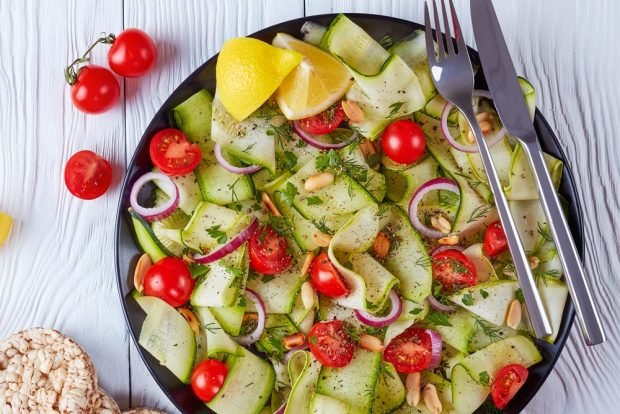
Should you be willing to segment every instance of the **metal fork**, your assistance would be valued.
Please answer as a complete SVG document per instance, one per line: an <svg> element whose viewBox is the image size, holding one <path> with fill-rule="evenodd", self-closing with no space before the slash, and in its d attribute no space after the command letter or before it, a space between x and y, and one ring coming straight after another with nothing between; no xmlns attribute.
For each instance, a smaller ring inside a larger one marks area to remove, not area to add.
<svg viewBox="0 0 620 414"><path fill-rule="evenodd" d="M472 103L474 87L474 75L469 55L452 1L450 0L450 15L452 19L456 38L456 48L453 42L445 1L441 0L444 29L446 34L444 43L436 2L433 0L434 21L437 46L437 56L431 24L428 3L425 1L425 24L426 46L430 71L435 85L439 93L461 111L467 120L475 137L483 164L505 234L508 242L508 246L514 262L517 277L524 296L532 326L537 337L542 338L552 333L552 327L538 291L526 254L521 242L488 147L477 121Z"/></svg>

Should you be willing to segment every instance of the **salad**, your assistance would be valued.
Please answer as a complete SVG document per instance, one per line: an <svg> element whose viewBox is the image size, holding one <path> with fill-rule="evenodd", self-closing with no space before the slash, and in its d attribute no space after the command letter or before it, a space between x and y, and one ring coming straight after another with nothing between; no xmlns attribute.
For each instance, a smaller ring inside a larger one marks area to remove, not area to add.
<svg viewBox="0 0 620 414"><path fill-rule="evenodd" d="M232 39L225 44L218 58L216 91L200 90L170 111L170 126L152 136L149 149L154 168L133 183L129 212L143 255L136 265L133 296L146 314L138 342L216 413L473 413L481 407L491 411L504 408L527 380L529 368L542 360L529 324L527 312L481 162L465 119L435 91L427 66L423 31L394 42L388 35L378 42L345 15L338 15L327 28L308 21L302 28L302 40L280 32L270 45L255 39ZM505 133L486 91L477 91L474 102L481 128L486 135L555 333L544 339L552 344L558 333L568 293L529 165L517 141ZM535 89L524 79L519 79L533 116ZM563 163L548 155L548 167L559 184Z"/></svg>

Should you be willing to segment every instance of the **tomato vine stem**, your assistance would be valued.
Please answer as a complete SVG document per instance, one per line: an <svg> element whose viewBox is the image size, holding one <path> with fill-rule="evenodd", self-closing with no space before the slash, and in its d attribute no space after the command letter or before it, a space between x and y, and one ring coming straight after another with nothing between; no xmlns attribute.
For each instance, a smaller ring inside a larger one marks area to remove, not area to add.
<svg viewBox="0 0 620 414"><path fill-rule="evenodd" d="M69 85L73 85L77 82L78 74L82 63L90 61L90 54L93 49L99 44L113 44L117 37L113 34L102 33L102 37L98 38L84 53L81 57L76 58L71 64L66 67L64 72L66 81Z"/></svg>

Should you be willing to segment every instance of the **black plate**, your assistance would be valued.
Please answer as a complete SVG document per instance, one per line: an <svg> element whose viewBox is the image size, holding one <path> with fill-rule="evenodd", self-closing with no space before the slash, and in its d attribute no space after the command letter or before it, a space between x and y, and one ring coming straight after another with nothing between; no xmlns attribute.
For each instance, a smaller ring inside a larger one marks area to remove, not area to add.
<svg viewBox="0 0 620 414"><path fill-rule="evenodd" d="M140 176L152 168L149 156L148 143L155 132L168 126L168 114L171 108L182 102L201 88L205 88L212 92L215 88L215 73L216 55L210 59L189 76L168 98L154 117L144 133L129 166L124 180L117 214L116 229L116 266L119 291L129 329L142 358L156 381L164 392L179 410L185 413L212 413L208 408L193 396L190 387L183 384L147 352L140 347L137 342L145 314L129 294L133 286L133 270L141 252L134 238L128 213L130 189L134 181ZM583 257L583 231L580 205L571 170L556 137L541 113L537 110L534 123L543 148L547 152L564 161L565 166L560 192L569 203L568 218L572 234L581 256ZM504 412L509 413L517 413L522 410L537 392L551 371L567 339L574 316L573 305L569 298L556 344L552 345L539 341L538 344L544 360L531 369L528 381ZM378 40L388 33L395 41L409 34L416 29L424 29L421 25L409 21L383 16L364 14L346 14ZM287 32L299 38L301 25L307 20L326 25L337 15L328 14L301 18L271 26L249 36L270 42L277 32ZM483 75L479 73L477 79L477 87L485 87ZM480 62L476 51L469 49L474 64Z"/></svg>

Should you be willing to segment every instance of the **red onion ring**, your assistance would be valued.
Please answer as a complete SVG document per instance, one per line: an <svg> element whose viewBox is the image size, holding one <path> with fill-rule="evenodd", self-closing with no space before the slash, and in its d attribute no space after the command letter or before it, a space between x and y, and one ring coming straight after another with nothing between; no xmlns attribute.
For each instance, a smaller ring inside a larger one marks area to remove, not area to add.
<svg viewBox="0 0 620 414"><path fill-rule="evenodd" d="M444 312L451 312L455 310L456 310L456 306L449 305L445 305L438 301L433 295L429 295L427 298L429 304L433 309Z"/></svg>
<svg viewBox="0 0 620 414"><path fill-rule="evenodd" d="M409 204L408 211L411 223L415 229L427 238L438 239L446 236L446 234L436 230L430 229L421 222L418 217L418 207L424 196L430 192L436 190L445 190L460 194L459 188L455 182L446 178L440 177L429 180L418 188L411 199Z"/></svg>
<svg viewBox="0 0 620 414"><path fill-rule="evenodd" d="M358 320L359 320L366 325L379 328L387 326L397 320L402 311L402 301L398 294L393 290L391 290L388 296L391 302L391 310L387 315L379 317L361 310L355 310L354 312Z"/></svg>
<svg viewBox="0 0 620 414"><path fill-rule="evenodd" d="M476 144L472 145L463 145L459 143L451 136L447 122L450 111L454 106L451 102L447 102L442 112L440 124L441 126L441 130L445 138L452 147L462 152L471 153L475 153L479 152L478 146ZM503 127L491 138L486 141L489 148L498 143L507 133L506 129ZM473 95L491 99L490 91L478 90L474 90Z"/></svg>
<svg viewBox="0 0 620 414"><path fill-rule="evenodd" d="M230 172L241 175L250 174L259 171L262 167L257 165L253 165L245 167L238 167L231 164L226 160L222 152L222 148L220 144L216 143L214 147L214 154L219 164L225 169Z"/></svg>
<svg viewBox="0 0 620 414"><path fill-rule="evenodd" d="M259 223L257 219L253 218L249 225L236 236L216 250L210 252L204 255L194 255L194 261L201 264L208 264L220 259L231 253L238 248L244 243L249 240L258 227Z"/></svg>
<svg viewBox="0 0 620 414"><path fill-rule="evenodd" d="M431 339L431 361L428 369L433 369L440 365L441 360L442 344L442 340L441 335L437 332L430 329L426 329L425 332L428 333Z"/></svg>
<svg viewBox="0 0 620 414"><path fill-rule="evenodd" d="M176 209L180 200L179 190L173 180L168 176L162 173L156 172L148 172L136 180L132 188L130 195L130 204L134 211L146 220L151 222L161 220L171 215ZM167 194L169 198L166 202L159 206L150 208L141 206L138 202L138 193L147 182L158 180L158 187Z"/></svg>
<svg viewBox="0 0 620 414"><path fill-rule="evenodd" d="M350 138L346 141L338 143L326 143L319 138L325 135L314 135L307 132L302 129L298 121L293 121L293 126L296 132L304 142L320 150L340 149L345 147L355 140L357 135L354 131ZM340 128L335 130L341 130Z"/></svg>
<svg viewBox="0 0 620 414"><path fill-rule="evenodd" d="M295 352L309 348L309 346L306 341L304 344L291 348L290 350L286 352L283 359L283 363L287 363Z"/></svg>
<svg viewBox="0 0 620 414"><path fill-rule="evenodd" d="M286 410L287 402L288 401L284 401L280 407L275 411L274 412L273 414L284 414Z"/></svg>
<svg viewBox="0 0 620 414"><path fill-rule="evenodd" d="M443 251L448 250L456 250L460 252L464 251L465 249L464 247L457 245L452 246L446 245L438 245L429 252L429 256L433 256Z"/></svg>
<svg viewBox="0 0 620 414"><path fill-rule="evenodd" d="M255 329L250 333L246 335L238 337L238 343L245 346L250 345L254 343L259 339L263 332L265 328L266 321L267 315L266 308L264 302L260 296L254 291L250 289L246 288L245 290L245 294L248 298L254 302L257 312L258 316L257 325Z"/></svg>

